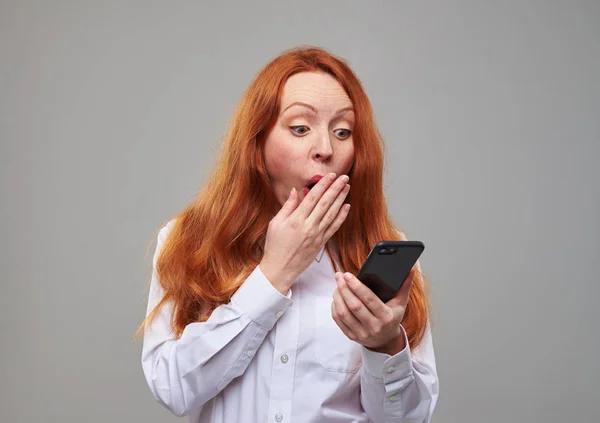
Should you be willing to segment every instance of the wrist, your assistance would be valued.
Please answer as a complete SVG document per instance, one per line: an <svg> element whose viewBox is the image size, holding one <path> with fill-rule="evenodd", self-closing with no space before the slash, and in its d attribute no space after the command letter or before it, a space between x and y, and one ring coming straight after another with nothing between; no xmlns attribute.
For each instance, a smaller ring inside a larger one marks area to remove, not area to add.
<svg viewBox="0 0 600 423"><path fill-rule="evenodd" d="M384 344L379 346L375 348L370 348L372 351L380 353L387 354L391 356L395 355L402 351L406 348L406 343L405 338L403 333L401 332L398 336L392 339Z"/></svg>
<svg viewBox="0 0 600 423"><path fill-rule="evenodd" d="M289 275L284 272L278 271L277 269L273 269L266 263L261 262L259 265L261 271L266 278L271 284L277 290L285 296L288 292L295 279L290 279Z"/></svg>

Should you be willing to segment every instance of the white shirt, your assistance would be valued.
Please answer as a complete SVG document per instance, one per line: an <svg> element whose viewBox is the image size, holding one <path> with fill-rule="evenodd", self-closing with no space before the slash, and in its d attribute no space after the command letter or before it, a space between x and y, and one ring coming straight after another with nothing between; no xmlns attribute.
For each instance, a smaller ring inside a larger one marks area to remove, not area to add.
<svg viewBox="0 0 600 423"><path fill-rule="evenodd" d="M300 275L286 296L276 290L257 267L233 296L230 303L217 307L206 322L196 322L188 324L178 340L172 332L170 322L171 306L165 305L147 331L143 342L142 369L155 399L177 416L186 415L193 423L271 422L275 423L342 422L430 422L438 397L438 379L429 324L421 345L411 353L408 347L394 356L374 352L347 338L336 324L331 315L332 295L336 287L333 269L328 255L323 250L312 264ZM156 273L156 259L172 222L161 230L157 244L147 312L151 311L163 295Z"/></svg>

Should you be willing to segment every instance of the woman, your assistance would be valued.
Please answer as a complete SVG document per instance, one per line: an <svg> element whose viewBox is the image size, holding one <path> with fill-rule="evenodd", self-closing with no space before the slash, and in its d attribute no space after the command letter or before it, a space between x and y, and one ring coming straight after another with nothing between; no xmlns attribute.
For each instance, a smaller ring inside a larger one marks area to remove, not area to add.
<svg viewBox="0 0 600 423"><path fill-rule="evenodd" d="M428 301L418 265L395 298L384 304L354 276L376 241L403 238L389 218L383 194L383 154L370 103L357 77L342 60L319 48L297 48L285 52L268 64L251 83L236 112L215 174L196 200L160 231L154 261L142 355L142 366L148 384L155 398L177 416L188 415L191 422L381 422L394 421L429 422L438 397L438 380L428 318Z"/></svg>

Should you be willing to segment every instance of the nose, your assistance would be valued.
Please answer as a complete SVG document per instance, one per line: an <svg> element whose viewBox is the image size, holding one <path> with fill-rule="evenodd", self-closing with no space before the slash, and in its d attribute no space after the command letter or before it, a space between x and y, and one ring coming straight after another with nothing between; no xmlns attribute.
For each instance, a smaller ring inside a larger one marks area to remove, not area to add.
<svg viewBox="0 0 600 423"><path fill-rule="evenodd" d="M326 162L330 160L333 154L333 148L329 134L326 131L324 134L317 136L313 148L313 154L312 152L313 159Z"/></svg>

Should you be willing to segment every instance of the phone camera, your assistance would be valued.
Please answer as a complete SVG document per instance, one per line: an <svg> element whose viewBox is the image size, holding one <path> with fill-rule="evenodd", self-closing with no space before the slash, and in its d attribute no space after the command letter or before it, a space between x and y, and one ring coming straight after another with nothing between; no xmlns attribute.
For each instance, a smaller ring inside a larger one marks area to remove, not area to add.
<svg viewBox="0 0 600 423"><path fill-rule="evenodd" d="M382 248L379 250L379 254L394 254L396 252L396 248L391 247L389 248Z"/></svg>

